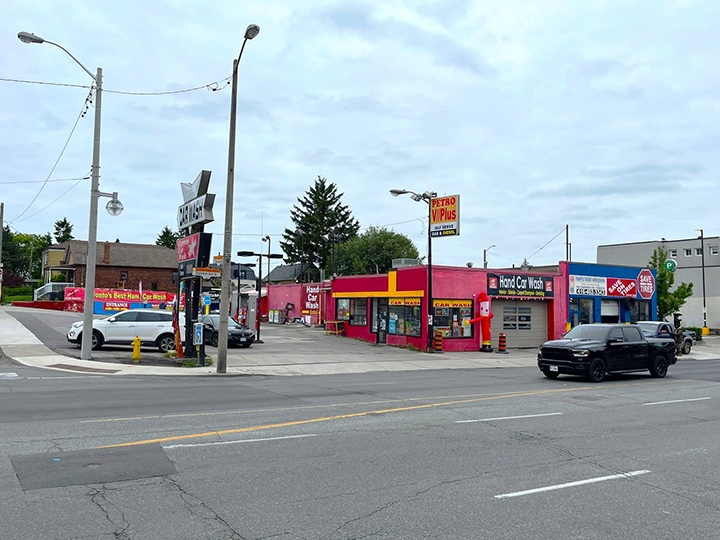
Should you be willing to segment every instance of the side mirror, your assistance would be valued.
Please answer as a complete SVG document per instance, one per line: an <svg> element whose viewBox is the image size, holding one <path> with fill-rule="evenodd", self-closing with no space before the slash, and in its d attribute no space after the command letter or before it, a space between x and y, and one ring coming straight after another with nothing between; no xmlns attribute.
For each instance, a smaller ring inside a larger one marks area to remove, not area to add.
<svg viewBox="0 0 720 540"><path fill-rule="evenodd" d="M116 318L113 317L109 319L107 320L112 323L116 322Z"/></svg>
<svg viewBox="0 0 720 540"><path fill-rule="evenodd" d="M608 343L612 344L617 343L622 343L624 339L620 338L614 337L608 339Z"/></svg>

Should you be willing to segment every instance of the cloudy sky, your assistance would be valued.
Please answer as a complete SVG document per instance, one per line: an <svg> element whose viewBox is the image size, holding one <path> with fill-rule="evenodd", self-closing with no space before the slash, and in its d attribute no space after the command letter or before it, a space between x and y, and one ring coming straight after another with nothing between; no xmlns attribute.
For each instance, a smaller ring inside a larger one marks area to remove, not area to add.
<svg viewBox="0 0 720 540"><path fill-rule="evenodd" d="M264 233L273 238L273 252L290 220L290 209L320 174L336 184L362 227L383 226L407 235L426 254L426 205L387 193L392 187L460 196L461 235L433 241L433 262L447 265L482 264L483 249L494 244L488 255L490 267L554 263L565 257L564 228L569 225L573 259L594 262L597 244L692 237L700 226L708 236L720 233L718 179L720 172L720 32L720 3L715 0L582 1L564 0L380 0L288 0L154 1L6 0L0 8L0 199L5 205L5 220L21 232L52 232L54 221L67 216L78 239L87 238L90 181L85 179L91 164L94 108L81 116L89 88L12 82L7 79L88 86L92 79L61 50L51 45L25 45L16 38L18 31L29 31L65 47L92 72L103 67L101 191L118 191L126 211L113 219L103 209L108 199L101 199L98 240L152 243L165 225L175 228L177 207L183 202L179 182L191 182L203 168L212 171L210 191L216 194L213 253L222 252L231 91L227 82L247 24L259 24L261 34L247 45L240 65L233 250L267 250L260 240Z"/></svg>

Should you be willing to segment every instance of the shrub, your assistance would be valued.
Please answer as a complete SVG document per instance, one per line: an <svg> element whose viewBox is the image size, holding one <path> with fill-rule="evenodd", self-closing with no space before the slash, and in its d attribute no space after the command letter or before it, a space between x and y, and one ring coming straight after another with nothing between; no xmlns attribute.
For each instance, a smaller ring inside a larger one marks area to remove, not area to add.
<svg viewBox="0 0 720 540"><path fill-rule="evenodd" d="M680 328L684 331L686 330L693 331L696 333L697 339L698 341L702 341L702 328L696 327L682 327Z"/></svg>

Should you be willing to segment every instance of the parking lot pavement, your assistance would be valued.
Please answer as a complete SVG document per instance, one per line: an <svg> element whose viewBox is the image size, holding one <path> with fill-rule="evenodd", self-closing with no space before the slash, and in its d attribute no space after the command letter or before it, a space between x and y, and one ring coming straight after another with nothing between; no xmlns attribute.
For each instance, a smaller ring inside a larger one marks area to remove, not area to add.
<svg viewBox="0 0 720 540"><path fill-rule="evenodd" d="M249 348L232 348L228 350L227 373L239 375L299 375L357 373L376 371L536 367L536 349L515 350L510 349L507 354L472 352L431 354L395 347L371 344L363 341L325 334L324 329L300 326L264 324L261 332L263 343L255 343ZM107 346L93 353L93 361L80 361L80 348L66 341L66 332L71 324L82 319L82 314L6 306L0 308L0 346L5 356L27 365L105 374L190 375L207 375L216 373L216 366L186 367L175 363L153 347L142 348L142 360L138 363L131 362L131 347ZM708 336L693 348L691 354L680 357L680 361L720 360L720 336ZM208 345L206 351L212 361L216 360L218 350Z"/></svg>

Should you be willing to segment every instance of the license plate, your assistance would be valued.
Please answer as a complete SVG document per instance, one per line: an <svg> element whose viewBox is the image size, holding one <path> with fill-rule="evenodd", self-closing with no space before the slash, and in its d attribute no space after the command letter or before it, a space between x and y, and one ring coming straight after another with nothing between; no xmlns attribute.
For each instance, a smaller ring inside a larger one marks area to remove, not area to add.
<svg viewBox="0 0 720 540"><path fill-rule="evenodd" d="M558 366L555 366L551 365L550 367L549 365L549 370L552 372L558 372Z"/></svg>
<svg viewBox="0 0 720 540"><path fill-rule="evenodd" d="M246 338L240 338L240 342L245 342L246 340Z"/></svg>

